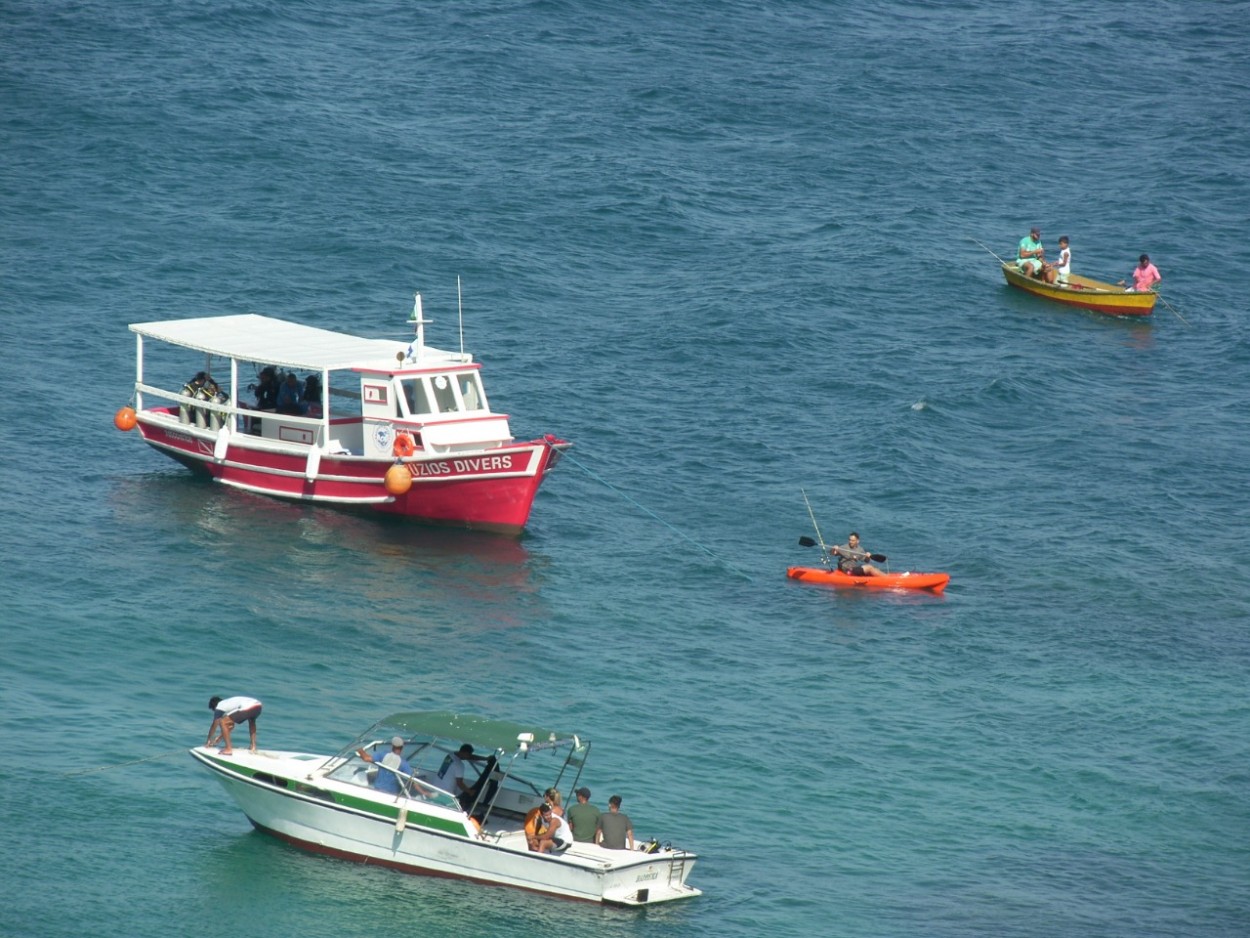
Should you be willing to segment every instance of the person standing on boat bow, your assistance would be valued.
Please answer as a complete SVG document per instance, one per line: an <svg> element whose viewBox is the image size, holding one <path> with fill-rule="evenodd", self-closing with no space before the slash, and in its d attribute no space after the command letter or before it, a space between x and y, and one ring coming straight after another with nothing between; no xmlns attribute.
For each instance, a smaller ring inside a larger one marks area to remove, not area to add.
<svg viewBox="0 0 1250 938"><path fill-rule="evenodd" d="M366 763L373 763L378 766L377 773L373 783L373 788L384 793L398 795L406 779L401 779L396 770L406 776L411 776L411 766L403 756L404 740L399 735L392 738L390 752L380 758L370 754L360 748L356 752Z"/></svg>
<svg viewBox="0 0 1250 938"><path fill-rule="evenodd" d="M859 535L853 531L848 535L847 544L830 547L829 553L838 557L838 567L841 572L854 576L878 576L882 574L881 570L866 561L871 560L871 554L860 546Z"/></svg>
<svg viewBox="0 0 1250 938"><path fill-rule="evenodd" d="M213 712L213 719L204 747L211 747L218 737L223 744L221 755L231 755L233 751L231 741L231 732L238 724L246 722L249 726L250 752L256 752L256 720L262 712L262 702L249 697L237 696L226 699L214 695L210 700L208 706Z"/></svg>
<svg viewBox="0 0 1250 938"><path fill-rule="evenodd" d="M1034 226L1028 235L1020 240L1018 247L1017 265L1022 272L1031 277L1042 278L1044 269L1044 262L1045 250L1040 240L1041 232L1040 227Z"/></svg>

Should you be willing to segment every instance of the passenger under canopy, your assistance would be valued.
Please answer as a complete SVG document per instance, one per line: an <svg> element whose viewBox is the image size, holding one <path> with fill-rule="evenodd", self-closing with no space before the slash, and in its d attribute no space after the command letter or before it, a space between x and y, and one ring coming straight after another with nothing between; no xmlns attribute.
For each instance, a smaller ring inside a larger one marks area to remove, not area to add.
<svg viewBox="0 0 1250 938"><path fill-rule="evenodd" d="M474 747L475 761L466 763L465 781L475 793L472 801L460 805L467 812L483 820L495 811L517 818L543 801L543 791L552 786L566 795L570 804L589 753L590 742L574 734L552 731L530 725L488 719L446 711L399 712L382 719L354 740L326 764L325 775L366 785L371 768L358 757L356 749L369 750L397 735L405 740L404 757L409 761L414 779L428 786L439 786L438 774L446 759L457 752L465 742ZM418 784L407 789L411 797L431 798Z"/></svg>

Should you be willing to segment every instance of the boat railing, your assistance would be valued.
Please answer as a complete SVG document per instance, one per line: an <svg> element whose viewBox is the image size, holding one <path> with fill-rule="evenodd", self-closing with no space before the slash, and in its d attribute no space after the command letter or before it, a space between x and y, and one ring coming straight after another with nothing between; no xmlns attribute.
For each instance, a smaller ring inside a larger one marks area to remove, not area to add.
<svg viewBox="0 0 1250 938"><path fill-rule="evenodd" d="M192 411L211 412L221 415L216 427L200 427L200 429L217 429L234 417L255 418L274 417L274 412L260 410L240 404L228 398L226 403L218 403L209 399L193 398L184 393L170 391L141 383L136 383L135 387L139 409L144 409L144 397L154 397L177 405L175 409L188 408ZM306 427L313 431L313 438L320 446L327 422L324 418L317 418L284 413L279 415L283 423ZM355 418L353 422L359 422L359 418Z"/></svg>

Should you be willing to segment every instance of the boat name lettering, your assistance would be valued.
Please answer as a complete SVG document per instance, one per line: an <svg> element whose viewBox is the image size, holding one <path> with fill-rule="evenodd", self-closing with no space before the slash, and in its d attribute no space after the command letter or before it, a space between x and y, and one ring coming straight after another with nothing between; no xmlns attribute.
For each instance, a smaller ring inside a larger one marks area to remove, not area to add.
<svg viewBox="0 0 1250 938"><path fill-rule="evenodd" d="M636 878L635 882L652 881L658 879L658 871L652 870L639 874Z"/></svg>
<svg viewBox="0 0 1250 938"><path fill-rule="evenodd" d="M500 456L478 457L439 462L432 462L419 464L419 474L425 476L453 474L478 473L501 470L511 470L513 455Z"/></svg>

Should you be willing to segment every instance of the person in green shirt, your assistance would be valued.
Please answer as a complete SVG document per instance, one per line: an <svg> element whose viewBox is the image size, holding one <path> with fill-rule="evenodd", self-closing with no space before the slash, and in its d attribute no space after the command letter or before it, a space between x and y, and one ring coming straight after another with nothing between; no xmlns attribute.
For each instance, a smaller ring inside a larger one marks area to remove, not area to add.
<svg viewBox="0 0 1250 938"><path fill-rule="evenodd" d="M578 842L588 843L594 841L596 827L600 812L598 808L588 802L592 792L584 786L576 790L576 804L569 806L566 810L566 819L572 829L574 840Z"/></svg>
<svg viewBox="0 0 1250 938"><path fill-rule="evenodd" d="M1021 239L1018 246L1017 266L1026 274L1032 277L1039 277L1043 271L1045 250L1040 240L1041 232L1039 228L1035 226L1030 231L1029 235Z"/></svg>

